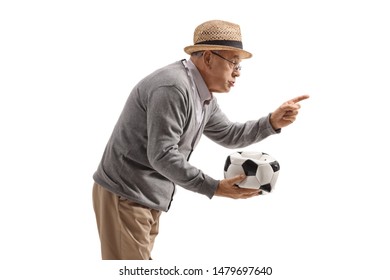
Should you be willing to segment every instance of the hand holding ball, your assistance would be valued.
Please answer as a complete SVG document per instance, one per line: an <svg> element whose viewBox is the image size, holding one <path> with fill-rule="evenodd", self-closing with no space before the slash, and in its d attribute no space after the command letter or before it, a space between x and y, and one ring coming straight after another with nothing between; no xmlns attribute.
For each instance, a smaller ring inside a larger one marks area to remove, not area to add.
<svg viewBox="0 0 390 280"><path fill-rule="evenodd" d="M268 154L260 152L237 152L228 156L225 163L224 172L225 178L230 178L242 174L246 174L246 179L236 185L242 188L259 189L264 194L270 193L275 187L280 168L278 161Z"/></svg>

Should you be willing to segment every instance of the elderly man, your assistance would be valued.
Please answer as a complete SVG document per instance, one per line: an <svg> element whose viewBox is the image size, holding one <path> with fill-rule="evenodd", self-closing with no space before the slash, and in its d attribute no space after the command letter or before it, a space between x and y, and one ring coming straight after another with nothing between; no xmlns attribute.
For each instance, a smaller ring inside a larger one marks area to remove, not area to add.
<svg viewBox="0 0 390 280"><path fill-rule="evenodd" d="M160 211L168 211L174 195L176 185L211 198L215 195L232 198L248 198L260 195L258 190L240 188L235 185L245 177L241 176L220 180L211 177L189 163L189 158L203 133L218 144L231 148L241 148L257 142L273 134L279 133L282 128L294 122L300 107L298 102L309 97L304 95L284 103L272 113L255 121L250 121L243 123L231 123L219 107L213 94L230 92L240 74L240 60L252 57L251 53L243 49L239 25L224 21L214 20L203 23L196 28L194 34L194 44L185 48L185 52L190 55L190 59L178 61L155 71L139 82L132 91L127 101L105 149L102 159L94 176L93 201L101 244L102 259L150 259L155 238L158 233Z"/></svg>

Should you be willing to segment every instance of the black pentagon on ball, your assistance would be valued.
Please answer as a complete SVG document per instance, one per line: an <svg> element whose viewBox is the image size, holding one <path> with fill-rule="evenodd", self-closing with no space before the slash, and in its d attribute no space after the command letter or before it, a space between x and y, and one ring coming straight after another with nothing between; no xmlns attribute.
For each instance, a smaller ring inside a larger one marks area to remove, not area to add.
<svg viewBox="0 0 390 280"><path fill-rule="evenodd" d="M280 170L280 166L278 162L279 161L274 161L269 163L272 168L274 172L276 172Z"/></svg>
<svg viewBox="0 0 390 280"><path fill-rule="evenodd" d="M229 167L231 163L230 156L228 156L225 162L224 171L227 172L228 168Z"/></svg>
<svg viewBox="0 0 390 280"><path fill-rule="evenodd" d="M260 189L266 191L267 192L271 192L272 188L270 184L267 184L260 186Z"/></svg>
<svg viewBox="0 0 390 280"><path fill-rule="evenodd" d="M246 160L242 165L243 168L246 176L255 176L257 171L258 165L258 164L251 160Z"/></svg>

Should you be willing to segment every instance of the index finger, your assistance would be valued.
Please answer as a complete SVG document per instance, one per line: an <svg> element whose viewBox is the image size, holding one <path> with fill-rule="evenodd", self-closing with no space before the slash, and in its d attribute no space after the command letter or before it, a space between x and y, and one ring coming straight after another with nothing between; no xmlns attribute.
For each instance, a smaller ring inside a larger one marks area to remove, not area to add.
<svg viewBox="0 0 390 280"><path fill-rule="evenodd" d="M311 96L307 95L302 95L297 97L296 97L290 100L289 102L297 103L301 101L309 98Z"/></svg>

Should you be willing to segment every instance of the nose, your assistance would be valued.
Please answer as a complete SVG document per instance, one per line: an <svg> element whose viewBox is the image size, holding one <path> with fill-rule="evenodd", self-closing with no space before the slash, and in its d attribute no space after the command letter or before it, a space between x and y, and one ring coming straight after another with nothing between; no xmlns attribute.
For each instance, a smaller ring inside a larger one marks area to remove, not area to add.
<svg viewBox="0 0 390 280"><path fill-rule="evenodd" d="M235 77L239 77L240 75L240 70L236 69L238 70L234 69L232 73L232 76Z"/></svg>

